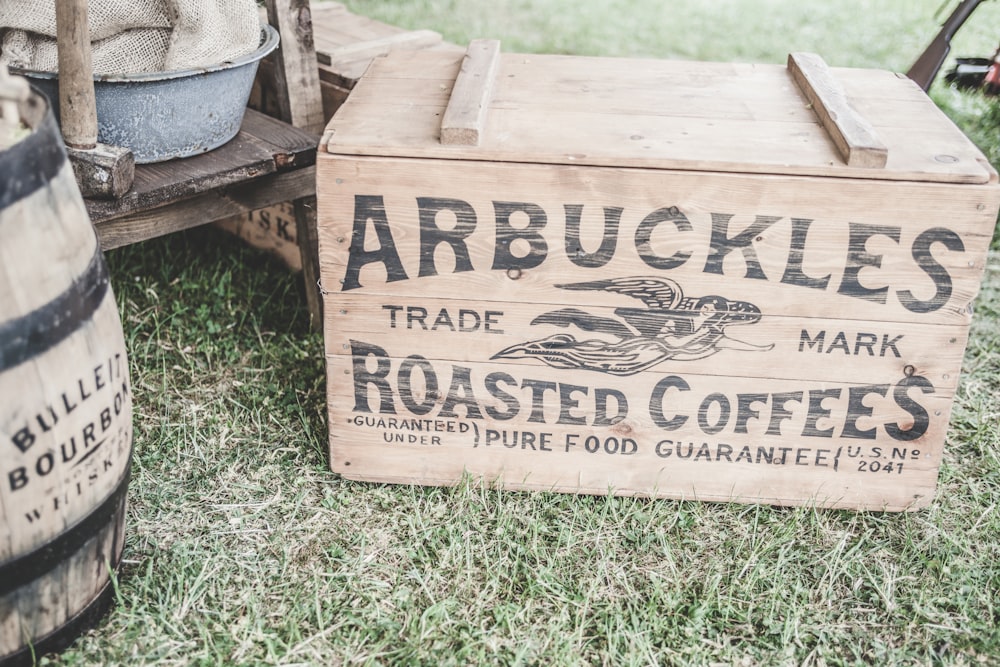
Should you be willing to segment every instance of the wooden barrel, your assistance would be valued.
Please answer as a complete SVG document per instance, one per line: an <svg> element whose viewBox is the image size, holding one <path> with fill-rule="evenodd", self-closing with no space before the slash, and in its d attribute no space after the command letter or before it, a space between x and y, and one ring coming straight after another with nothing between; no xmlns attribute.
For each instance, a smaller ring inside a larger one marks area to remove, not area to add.
<svg viewBox="0 0 1000 667"><path fill-rule="evenodd" d="M132 448L131 389L122 328L103 257L46 99L35 93L20 109L32 134L0 154L0 544L0 665L16 664L64 647L102 614L113 597L110 573L118 568L124 543L124 514Z"/></svg>

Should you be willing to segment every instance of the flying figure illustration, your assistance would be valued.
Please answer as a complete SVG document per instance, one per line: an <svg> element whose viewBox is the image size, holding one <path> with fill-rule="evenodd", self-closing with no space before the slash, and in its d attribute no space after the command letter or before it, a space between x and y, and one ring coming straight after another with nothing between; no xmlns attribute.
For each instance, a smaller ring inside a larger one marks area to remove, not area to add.
<svg viewBox="0 0 1000 667"><path fill-rule="evenodd" d="M549 324L564 328L574 326L583 331L603 334L608 337L579 340L569 333L560 333L544 338L510 346L493 355L493 359L537 358L552 367L563 369L583 369L623 376L633 375L668 360L690 361L705 358L725 349L745 351L768 351L774 344L762 346L741 341L727 335L726 327L757 323L762 315L754 304L713 295L696 298L684 296L681 286L671 279L656 277L628 277L558 285L562 289L581 291L603 291L621 294L642 301L646 308L623 307L613 310L618 319L595 315L576 308L565 308L544 313L533 320L532 325Z"/></svg>

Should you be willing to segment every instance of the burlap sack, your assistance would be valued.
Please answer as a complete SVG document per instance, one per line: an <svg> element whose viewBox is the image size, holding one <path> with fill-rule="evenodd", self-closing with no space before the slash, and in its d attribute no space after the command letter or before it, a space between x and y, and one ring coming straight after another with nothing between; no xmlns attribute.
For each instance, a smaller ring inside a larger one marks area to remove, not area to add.
<svg viewBox="0 0 1000 667"><path fill-rule="evenodd" d="M179 70L218 65L257 49L260 37L259 16L255 0L89 0L89 23L95 74L108 75ZM55 0L3 0L0 4L0 55L9 65L43 71L57 71Z"/></svg>

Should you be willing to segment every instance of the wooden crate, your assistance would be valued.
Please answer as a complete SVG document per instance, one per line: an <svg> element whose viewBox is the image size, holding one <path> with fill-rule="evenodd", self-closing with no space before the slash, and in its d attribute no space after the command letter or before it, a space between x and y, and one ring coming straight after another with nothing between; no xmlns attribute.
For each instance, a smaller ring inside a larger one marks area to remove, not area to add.
<svg viewBox="0 0 1000 667"><path fill-rule="evenodd" d="M791 57L787 66L500 54L496 42L473 42L467 54L423 52L377 58L328 127L318 158L319 239L325 314L331 469L353 480L453 485L465 474L509 488L880 510L913 510L931 503L976 294L1000 200L997 175L982 155L910 80L890 72L834 68L808 53Z"/></svg>

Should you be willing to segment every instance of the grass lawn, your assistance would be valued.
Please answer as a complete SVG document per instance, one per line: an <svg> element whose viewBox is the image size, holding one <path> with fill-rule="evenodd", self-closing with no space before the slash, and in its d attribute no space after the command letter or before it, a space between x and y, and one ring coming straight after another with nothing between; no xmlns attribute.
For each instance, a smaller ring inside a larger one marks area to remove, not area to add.
<svg viewBox="0 0 1000 667"><path fill-rule="evenodd" d="M784 665L1000 665L1000 254L996 240L979 299L935 501L929 509L905 515L499 491L469 484L446 489L345 482L327 471L323 339L309 331L300 281L269 258L212 229L198 229L108 253L133 367L136 435L126 548L116 608L69 650L44 664L197 665L263 664ZM456 43L475 37L500 37L506 50L783 63L788 50L818 51L831 65L906 69L938 29L932 15L940 0L678 0L540 1L353 0L350 9L403 27L436 29ZM937 87L933 96L1000 165L1000 113L991 101ZM986 3L959 35L953 55L989 55L997 45L1000 3Z"/></svg>

